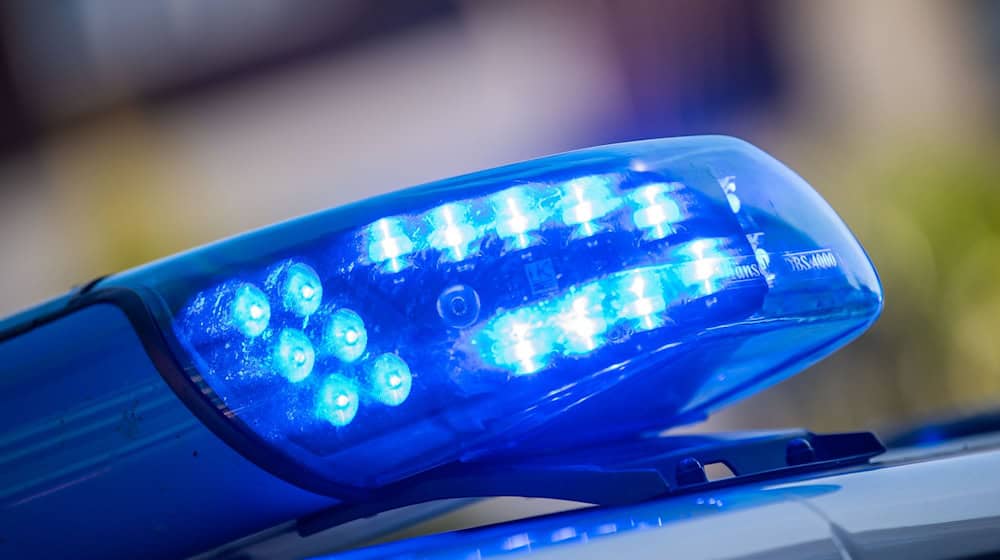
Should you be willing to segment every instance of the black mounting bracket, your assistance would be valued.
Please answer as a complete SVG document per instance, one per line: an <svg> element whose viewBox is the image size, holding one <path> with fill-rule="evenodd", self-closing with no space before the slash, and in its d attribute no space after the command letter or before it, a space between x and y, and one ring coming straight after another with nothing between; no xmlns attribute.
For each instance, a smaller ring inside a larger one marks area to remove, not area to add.
<svg viewBox="0 0 1000 560"><path fill-rule="evenodd" d="M865 462L886 450L874 434L865 432L819 435L797 428L796 430L645 437L598 446L532 457L477 457L474 461L452 463L373 491L370 498L361 502L340 504L298 520L297 529L300 535L305 536L351 521L401 507L443 499L510 496L554 498L601 505L619 505L639 502L671 494L824 470ZM734 476L710 481L704 467L716 463L725 464Z"/></svg>

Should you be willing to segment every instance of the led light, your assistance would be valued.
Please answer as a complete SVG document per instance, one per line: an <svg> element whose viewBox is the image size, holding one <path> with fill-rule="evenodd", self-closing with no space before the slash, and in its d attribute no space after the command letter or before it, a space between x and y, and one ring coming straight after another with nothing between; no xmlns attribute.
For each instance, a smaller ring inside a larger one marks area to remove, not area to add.
<svg viewBox="0 0 1000 560"><path fill-rule="evenodd" d="M389 271L395 273L405 268L408 264L404 257L414 251L414 244L403 230L402 222L397 218L383 218L368 226L367 230L368 246L368 256L372 262L383 265Z"/></svg>
<svg viewBox="0 0 1000 560"><path fill-rule="evenodd" d="M363 320L357 313L350 309L342 308L335 311L329 318L324 333L324 349L343 362L353 362L363 355L367 346L368 334Z"/></svg>
<svg viewBox="0 0 1000 560"><path fill-rule="evenodd" d="M576 234L582 237L591 236L600 229L594 222L605 216L621 205L621 200L613 193L613 181L610 177L595 175L571 180L564 184L562 192L562 220L566 225L577 226Z"/></svg>
<svg viewBox="0 0 1000 560"><path fill-rule="evenodd" d="M301 382L309 376L313 369L315 360L315 352L312 344L306 336L298 329L283 329L280 333L273 351L273 363L278 373L293 383Z"/></svg>
<svg viewBox="0 0 1000 560"><path fill-rule="evenodd" d="M561 309L556 316L555 321L562 333L562 342L565 352L569 354L586 353L594 350L603 343L602 336L608 329L608 323L605 319L602 304L605 296L597 285L590 285L579 291L572 291L561 303Z"/></svg>
<svg viewBox="0 0 1000 560"><path fill-rule="evenodd" d="M368 379L372 397L384 404L391 406L396 406L404 402L410 394L412 383L412 376L409 367L405 361L395 354L382 354L373 361L369 368Z"/></svg>
<svg viewBox="0 0 1000 560"><path fill-rule="evenodd" d="M257 337L265 331L269 323L271 312L270 305L264 293L258 288L250 284L243 284L236 288L230 308L230 315L232 323L240 332L249 337Z"/></svg>
<svg viewBox="0 0 1000 560"><path fill-rule="evenodd" d="M641 270L628 273L621 279L618 288L622 303L621 310L622 316L635 320L635 327L641 330L648 330L656 328L662 324L663 318L658 315L666 309L667 304L663 295L661 281L653 270Z"/></svg>
<svg viewBox="0 0 1000 560"><path fill-rule="evenodd" d="M633 213L633 219L635 226L644 231L645 238L652 239L660 239L672 233L671 224L681 221L683 217L680 207L676 201L672 198L670 193L676 190L674 186L663 183L655 183L640 188L629 195L630 202L635 209Z"/></svg>
<svg viewBox="0 0 1000 560"><path fill-rule="evenodd" d="M516 375L523 375L536 372L545 367L555 346L555 338L547 324L547 313L536 309L524 308L497 317L484 331L488 351L484 357L496 364L509 369Z"/></svg>
<svg viewBox="0 0 1000 560"><path fill-rule="evenodd" d="M468 257L478 246L477 242L479 234L476 227L471 224L468 207L462 203L450 203L437 208L431 211L427 219L433 228L428 239L430 246L444 252L445 260L456 261L461 261Z"/></svg>
<svg viewBox="0 0 1000 560"><path fill-rule="evenodd" d="M359 396L357 386L353 380L335 373L324 380L319 390L316 411L319 417L338 427L342 427L350 424L357 414L359 407Z"/></svg>
<svg viewBox="0 0 1000 560"><path fill-rule="evenodd" d="M700 295L707 295L717 292L720 288L721 284L731 276L732 267L728 258L718 248L719 243L717 239L706 238L693 241L677 252L682 258L692 259L683 269L682 278L685 284L698 288Z"/></svg>
<svg viewBox="0 0 1000 560"><path fill-rule="evenodd" d="M495 226L497 234L500 238L504 239L508 246L518 249L524 249L533 244L534 239L530 232L538 231L551 212L545 209L538 197L541 186L529 187L525 185L504 190L491 197L491 201L495 217Z"/></svg>
<svg viewBox="0 0 1000 560"><path fill-rule="evenodd" d="M308 316L314 313L319 307L322 300L323 292L322 284L315 270L303 263L294 263L276 272L276 280L280 287L279 292L285 309L299 316Z"/></svg>

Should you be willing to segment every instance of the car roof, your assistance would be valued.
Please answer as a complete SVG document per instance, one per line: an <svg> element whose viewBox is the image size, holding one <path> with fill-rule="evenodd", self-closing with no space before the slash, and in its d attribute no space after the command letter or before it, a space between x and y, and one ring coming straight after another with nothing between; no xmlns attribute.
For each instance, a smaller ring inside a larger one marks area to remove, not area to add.
<svg viewBox="0 0 1000 560"><path fill-rule="evenodd" d="M891 451L870 464L821 473L705 490L622 507L595 507L491 526L412 539L326 557L347 560L389 557L467 559L519 557L583 560L624 555L629 559L664 558L664 552L679 558L852 558L869 555L881 558L947 558L1000 552L1000 449L995 435Z"/></svg>

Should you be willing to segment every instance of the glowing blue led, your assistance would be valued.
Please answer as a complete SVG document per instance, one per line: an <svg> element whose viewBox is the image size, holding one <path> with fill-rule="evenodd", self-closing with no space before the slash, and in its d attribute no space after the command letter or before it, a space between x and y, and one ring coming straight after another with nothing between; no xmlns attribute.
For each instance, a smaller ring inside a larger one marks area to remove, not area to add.
<svg viewBox="0 0 1000 560"><path fill-rule="evenodd" d="M485 331L488 346L487 359L495 364L512 370L515 375L523 375L536 372L545 367L555 346L555 339L547 323L548 315L545 311L533 308L524 308L496 317Z"/></svg>
<svg viewBox="0 0 1000 560"><path fill-rule="evenodd" d="M264 293L258 288L251 284L242 284L235 289L230 307L230 319L234 327L248 337L255 337L261 335L266 329L269 323L271 312L270 305Z"/></svg>
<svg viewBox="0 0 1000 560"><path fill-rule="evenodd" d="M305 334L296 329L283 329L279 334L277 342L274 347L272 355L274 366L278 373L293 383L297 383L307 378L313 370L315 359L315 352L312 344Z"/></svg>
<svg viewBox="0 0 1000 560"><path fill-rule="evenodd" d="M693 241L683 247L678 252L678 257L690 259L681 269L681 279L688 286L698 289L699 295L706 295L717 292L724 281L732 275L732 264L727 255L718 248L720 240L712 238L706 238Z"/></svg>
<svg viewBox="0 0 1000 560"><path fill-rule="evenodd" d="M620 206L622 202L613 191L614 183L611 177L599 175L593 175L572 180L565 183L562 189L561 218L566 225L577 226L576 234L583 237L591 236L600 229L594 222L605 216Z"/></svg>
<svg viewBox="0 0 1000 560"><path fill-rule="evenodd" d="M660 278L654 270L646 269L641 269L627 272L618 281L618 294L620 298L621 316L634 320L634 326L640 330L648 330L658 327L663 323L663 319L659 314L666 309L667 303L664 297Z"/></svg>
<svg viewBox="0 0 1000 560"><path fill-rule="evenodd" d="M579 354L591 352L604 343L602 335L608 330L608 322L605 318L603 306L604 295L599 286L592 284L580 290L571 291L560 303L560 308L553 319L561 332L561 341L565 354Z"/></svg>
<svg viewBox="0 0 1000 560"><path fill-rule="evenodd" d="M468 205L459 202L446 204L430 211L427 218L432 227L428 240L429 246L444 252L444 259L457 262L463 260L478 248L479 230L471 223Z"/></svg>
<svg viewBox="0 0 1000 560"><path fill-rule="evenodd" d="M664 183L656 183L641 187L629 195L630 202L635 209L632 215L635 226L644 231L644 236L649 239L660 239L672 233L671 224L681 221L683 217L682 210L670 193L676 190L675 186Z"/></svg>
<svg viewBox="0 0 1000 560"><path fill-rule="evenodd" d="M368 384L373 398L382 403L391 406L396 406L404 402L409 395L412 384L412 376L408 364L401 358L395 354L386 354L379 355L368 367Z"/></svg>
<svg viewBox="0 0 1000 560"><path fill-rule="evenodd" d="M316 410L317 416L327 421L334 426L341 427L350 424L358 412L359 404L359 395L357 385L353 380L335 373L324 380L319 390L317 399Z"/></svg>
<svg viewBox="0 0 1000 560"><path fill-rule="evenodd" d="M618 323L627 323L634 331L647 331L662 327L667 321L666 311L669 305L679 297L690 299L707 295L703 283L719 281L718 272L731 267L730 259L715 249L716 240L701 240L679 247L674 254L679 262L620 271L598 280L572 287L563 295L500 314L490 321L476 340L486 361L520 375L536 372L548 366L553 354L571 357L590 353L608 344L607 331Z"/></svg>
<svg viewBox="0 0 1000 560"><path fill-rule="evenodd" d="M366 328L363 320L357 313L350 309L342 308L335 311L329 318L324 329L323 348L343 362L353 362L363 355L366 349L368 337Z"/></svg>
<svg viewBox="0 0 1000 560"><path fill-rule="evenodd" d="M533 244L533 239L530 233L539 229L552 212L544 207L538 197L540 187L517 186L497 193L490 198L495 217L495 228L498 236L510 246L519 249L524 249Z"/></svg>
<svg viewBox="0 0 1000 560"><path fill-rule="evenodd" d="M372 262L383 265L386 269L392 272L398 272L409 264L404 257L414 251L414 244L403 230L403 226L399 218L381 218L367 227L368 255Z"/></svg>
<svg viewBox="0 0 1000 560"><path fill-rule="evenodd" d="M289 266L283 273L280 292L285 309L299 316L308 316L314 313L319 307L322 300L323 288L317 273L308 265L301 263L296 263Z"/></svg>

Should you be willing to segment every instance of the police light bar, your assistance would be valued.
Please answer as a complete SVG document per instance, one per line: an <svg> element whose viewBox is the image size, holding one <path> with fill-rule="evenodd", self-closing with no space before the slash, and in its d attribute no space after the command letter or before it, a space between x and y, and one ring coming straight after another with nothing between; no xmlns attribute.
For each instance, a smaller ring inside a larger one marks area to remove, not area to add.
<svg viewBox="0 0 1000 560"><path fill-rule="evenodd" d="M166 551L188 553L333 506L364 503L386 488L398 488L465 465L503 465L545 455L551 462L702 419L712 411L794 374L858 336L876 319L883 302L878 277L865 252L835 213L803 180L774 159L745 142L725 137L693 137L625 143L566 153L415 187L258 230L96 281L70 295L0 323L0 356L7 389L0 412L0 466L7 547L41 538L32 523L96 525L64 513L71 500L84 500L136 534L125 541L152 542L151 526L164 523L178 537ZM191 457L192 441L215 453L208 466ZM118 429L131 406L138 418L114 438L101 431ZM57 451L53 441L63 441L61 469L45 462ZM101 447L66 434L101 434ZM141 488L145 479L174 489L160 493ZM495 492L457 485L460 494L487 495ZM502 492L519 495L516 476ZM118 495L127 490L143 493L135 499ZM212 524L226 510L231 519Z"/></svg>

